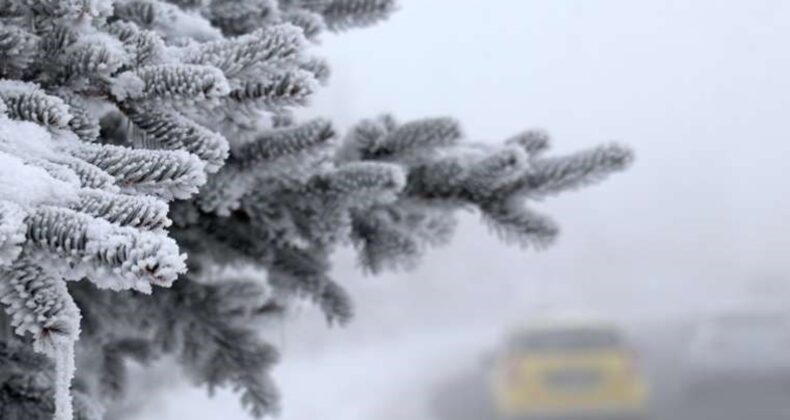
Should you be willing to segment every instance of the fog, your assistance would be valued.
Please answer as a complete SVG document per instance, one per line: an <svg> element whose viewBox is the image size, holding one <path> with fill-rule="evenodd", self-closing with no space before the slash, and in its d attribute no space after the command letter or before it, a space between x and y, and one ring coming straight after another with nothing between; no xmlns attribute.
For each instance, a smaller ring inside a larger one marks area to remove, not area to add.
<svg viewBox="0 0 790 420"><path fill-rule="evenodd" d="M553 153L563 153L614 140L634 147L638 158L631 169L595 187L546 200L538 209L553 216L563 229L557 244L541 252L505 246L472 214L464 215L452 245L428 252L418 270L367 278L356 269L351 253L338 254L336 274L357 299L357 319L346 329L327 329L317 313L308 306L275 326L275 342L283 348L284 360L275 372L284 396L283 420L437 419L436 402L454 379L480 364L480 356L494 347L512 326L537 314L554 311L590 312L616 321L638 336L659 323L744 307L784 307L790 299L788 272L790 185L786 181L790 143L790 128L786 114L790 106L790 3L782 1L545 1L401 0L402 10L382 25L325 38L318 50L333 64L332 83L318 96L310 113L330 116L343 128L362 118L389 111L404 120L426 116L453 115L462 121L469 139L497 142L527 127L543 127L552 134ZM140 414L140 419L247 419L232 394L222 392L209 401L203 391L174 384L162 403Z"/></svg>

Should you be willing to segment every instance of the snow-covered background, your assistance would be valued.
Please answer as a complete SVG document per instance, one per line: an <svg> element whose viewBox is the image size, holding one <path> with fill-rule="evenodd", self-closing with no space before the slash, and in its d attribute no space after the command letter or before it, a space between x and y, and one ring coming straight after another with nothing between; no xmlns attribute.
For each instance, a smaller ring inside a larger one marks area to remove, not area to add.
<svg viewBox="0 0 790 420"><path fill-rule="evenodd" d="M326 38L320 48L333 64L332 82L315 103L312 113L330 116L343 128L360 118L391 111L404 120L422 116L453 115L463 121L469 138L498 141L528 126L549 129L557 151L569 151L614 139L633 145L639 157L632 170L597 187L546 201L541 208L559 220L564 232L555 247L540 253L505 247L476 222L475 215L466 216L452 246L428 253L420 270L368 279L355 270L351 255L338 255L337 275L357 298L357 320L344 330L327 329L311 309L272 327L285 358L275 374L283 393L283 420L428 420L432 387L458 368L479 362L479 355L511 324L533 312L550 309L593 309L626 320L641 320L770 297L787 302L790 292L770 285L788 279L790 184L786 181L790 146L790 77L790 3L783 1L566 0L558 1L401 0L402 10L389 21L376 27ZM220 392L214 399L171 378L172 384L158 388L159 402L139 413L138 419L246 420L233 394Z"/></svg>

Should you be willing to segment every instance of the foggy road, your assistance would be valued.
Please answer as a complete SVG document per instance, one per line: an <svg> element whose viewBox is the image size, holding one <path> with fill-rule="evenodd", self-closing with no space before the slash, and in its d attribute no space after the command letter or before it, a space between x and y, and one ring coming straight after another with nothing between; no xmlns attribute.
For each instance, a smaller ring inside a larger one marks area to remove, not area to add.
<svg viewBox="0 0 790 420"><path fill-rule="evenodd" d="M363 346L339 346L320 354L290 354L279 373L278 382L284 390L301 389L301 396L286 392L282 420L299 420L319 418L346 420L491 420L493 415L488 410L485 374L482 356L488 349L485 344L497 341L492 337L502 334L490 328L475 328L452 331L449 327L436 330L413 332L398 339L398 346L385 339L374 340ZM651 416L647 420L784 420L790 419L790 403L772 400L770 405L734 403L725 404L729 399L695 408L683 392L681 364L691 330L683 324L652 323L632 325L626 330L638 351L641 367L650 384ZM249 418L235 403L238 397L227 391L221 391L212 399L207 399L203 390L187 388L179 390L180 398L165 401L139 414L135 419L244 419ZM176 402L187 397L192 403L185 407Z"/></svg>
<svg viewBox="0 0 790 420"><path fill-rule="evenodd" d="M683 382L683 355L687 345L689 330L688 326L679 323L643 326L632 330L632 339L640 354L641 366L650 386L649 420L785 420L790 418L790 392L781 389L788 397L775 393L773 398L764 394L765 388L740 388L729 393L711 393L705 401L685 392ZM476 367L457 372L438 384L429 405L434 420L487 420L495 418L489 407L486 384L486 370L480 362Z"/></svg>

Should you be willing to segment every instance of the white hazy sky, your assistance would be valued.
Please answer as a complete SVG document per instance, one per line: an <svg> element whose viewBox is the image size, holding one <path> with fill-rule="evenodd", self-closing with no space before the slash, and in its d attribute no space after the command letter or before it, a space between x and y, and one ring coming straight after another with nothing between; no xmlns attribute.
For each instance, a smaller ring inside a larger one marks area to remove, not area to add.
<svg viewBox="0 0 790 420"><path fill-rule="evenodd" d="M784 181L790 155L790 125L786 114L790 104L790 53L784 44L790 36L790 3L782 1L511 1L435 0L403 2L403 10L385 25L331 39L324 44L335 67L333 85L319 103L345 124L365 115L392 110L404 119L427 115L455 115L464 122L469 138L497 141L525 127L544 127L552 133L558 150L567 151L614 139L633 145L639 157L631 171L595 188L539 205L558 217L566 232L557 247L535 260L514 250L505 252L492 241L458 239L453 255L484 248L503 265L570 263L583 256L584 271L609 275L613 263L635 275L654 270L722 269L716 265L738 266L745 270L787 270L783 256L790 247L788 236L777 234L790 228L790 184ZM480 264L492 262L487 258L475 258Z"/></svg>
<svg viewBox="0 0 790 420"><path fill-rule="evenodd" d="M383 408L417 394L415 380L402 372L421 369L419 354L443 353L435 334L425 334L426 324L466 326L471 318L506 310L512 312L543 303L638 308L647 315L724 299L727 285L788 276L790 185L787 181L790 155L790 48L790 2L779 0L732 1L716 0L561 0L401 0L402 10L385 24L326 38L319 50L334 65L331 85L317 99L312 112L333 117L343 128L364 117L391 111L401 119L451 114L462 120L469 138L495 142L528 127L543 127L552 133L558 154L616 139L632 146L639 156L633 168L599 186L540 203L536 207L557 217L564 231L558 244L539 254L505 247L474 223L464 223L451 247L430 253L418 272L375 279L359 279L343 260L339 272L354 294L360 296L358 322L347 331L328 333L326 352L309 357L295 350L277 373L286 396L284 419L380 420ZM194 404L166 405L155 418L244 419L233 397L224 394L210 403L193 391ZM319 333L294 333L284 340L291 348ZM407 338L412 330L421 330L419 338ZM365 336L369 347L355 345ZM417 419L401 412L397 418Z"/></svg>

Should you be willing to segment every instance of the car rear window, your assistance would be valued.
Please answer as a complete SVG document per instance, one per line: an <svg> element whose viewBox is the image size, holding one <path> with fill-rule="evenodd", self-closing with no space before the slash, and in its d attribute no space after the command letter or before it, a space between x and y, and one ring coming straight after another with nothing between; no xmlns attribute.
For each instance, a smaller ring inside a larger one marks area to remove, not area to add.
<svg viewBox="0 0 790 420"><path fill-rule="evenodd" d="M588 350L619 347L622 345L622 340L619 334L615 331L607 329L576 328L574 329L564 329L537 331L533 331L521 334L513 338L510 344L511 348L523 350Z"/></svg>

